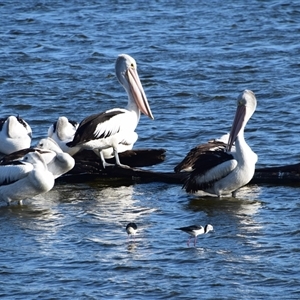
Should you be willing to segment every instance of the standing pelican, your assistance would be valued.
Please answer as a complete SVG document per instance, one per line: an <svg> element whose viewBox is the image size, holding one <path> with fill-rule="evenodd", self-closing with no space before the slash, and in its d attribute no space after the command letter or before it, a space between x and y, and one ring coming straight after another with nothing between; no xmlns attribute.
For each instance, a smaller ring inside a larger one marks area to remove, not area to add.
<svg viewBox="0 0 300 300"><path fill-rule="evenodd" d="M13 159L10 161L6 160L5 162L1 161L0 170L0 201L3 201L8 204L12 202L18 202L20 203L25 199L50 191L54 185L54 177L52 173L48 171L46 164L40 152L32 149L21 159ZM48 151L41 151L44 152Z"/></svg>
<svg viewBox="0 0 300 300"><path fill-rule="evenodd" d="M199 156L193 167L194 170L189 174L189 176L184 185L187 192L196 192L200 190L208 193L217 195L219 198L223 195L232 193L233 197L239 188L247 184L252 178L255 171L255 167L258 157L251 149L246 142L244 138L244 130L247 123L255 111L257 103L254 93L249 90L245 90L238 96L236 113L229 137L227 151L225 152L221 150L213 151L208 151ZM235 142L235 151L231 153L231 149L234 142Z"/></svg>
<svg viewBox="0 0 300 300"><path fill-rule="evenodd" d="M67 143L67 146L71 147L80 146L84 149L92 150L101 158L104 168L109 165L105 160L102 150L112 147L113 149L116 165L124 167L120 162L118 154L118 144L123 143L128 144L132 143L132 137L140 118L140 111L152 119L154 119L146 96L138 75L136 62L130 55L122 54L118 56L115 65L115 70L117 78L128 94L128 102L127 109L116 108L100 113L91 115L84 119L79 125L72 142Z"/></svg>
<svg viewBox="0 0 300 300"><path fill-rule="evenodd" d="M7 155L16 151L30 147L32 134L32 131L30 127L27 122L18 116L10 116L6 118L0 119L0 152Z"/></svg>

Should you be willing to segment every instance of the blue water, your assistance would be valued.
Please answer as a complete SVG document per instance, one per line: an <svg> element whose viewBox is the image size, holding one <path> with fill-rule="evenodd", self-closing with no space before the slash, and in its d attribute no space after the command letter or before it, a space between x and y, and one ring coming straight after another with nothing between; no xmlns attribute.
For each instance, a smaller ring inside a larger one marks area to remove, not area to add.
<svg viewBox="0 0 300 300"><path fill-rule="evenodd" d="M257 110L247 125L245 135L249 144L259 157L257 167L299 163L300 108L299 104L300 4L296 1L162 1L139 2L121 1L4 1L0 3L1 18L0 41L1 46L0 97L2 116L19 113L33 128L33 144L46 135L49 125L61 115L79 121L93 112L115 107L125 107L127 101L125 92L114 76L114 63L118 54L127 52L137 60L139 74L154 115L154 121L142 116L137 130L140 137L134 148L164 148L167 152L166 162L148 169L170 172L193 146L229 132L235 111L235 101L239 93L246 88L254 91L258 101ZM48 193L27 201L25 205L0 208L0 297L7 299L278 299L300 299L300 247L300 206L299 187L275 185L250 185L241 189L236 198L215 199L186 194L180 185L155 183L126 186L101 181L85 182L78 184L58 184ZM187 234L174 230L178 226L213 224L215 231L198 239L197 247L187 247ZM139 228L135 242L128 242L124 226L131 221L136 222Z"/></svg>

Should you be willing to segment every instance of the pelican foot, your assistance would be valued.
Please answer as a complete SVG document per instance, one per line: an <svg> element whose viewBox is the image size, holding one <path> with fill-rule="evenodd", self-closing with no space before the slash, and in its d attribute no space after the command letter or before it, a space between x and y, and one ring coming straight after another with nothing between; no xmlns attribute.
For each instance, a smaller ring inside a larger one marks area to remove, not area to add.
<svg viewBox="0 0 300 300"><path fill-rule="evenodd" d="M113 165L116 167L120 167L126 169L131 169L131 167L127 165L121 164L117 164Z"/></svg>

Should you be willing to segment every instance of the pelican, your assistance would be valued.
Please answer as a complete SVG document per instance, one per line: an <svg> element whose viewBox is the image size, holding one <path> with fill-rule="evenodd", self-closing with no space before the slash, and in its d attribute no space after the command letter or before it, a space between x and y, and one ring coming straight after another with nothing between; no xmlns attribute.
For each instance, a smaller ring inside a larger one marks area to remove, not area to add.
<svg viewBox="0 0 300 300"><path fill-rule="evenodd" d="M118 145L122 143L125 144L132 144L132 137L139 121L141 112L152 119L154 119L146 96L138 75L136 62L130 55L122 54L118 56L115 65L115 70L118 81L124 88L128 95L128 102L127 109L116 108L100 113L91 115L84 119L79 125L72 142L67 143L67 146L71 147L80 146L84 149L93 150L101 159L104 168L110 164L106 163L102 150L112 147L113 149L116 165L123 167L127 167L120 163L118 152Z"/></svg>
<svg viewBox="0 0 300 300"><path fill-rule="evenodd" d="M221 150L213 151L208 151L199 156L193 167L194 170L190 173L183 187L188 192L196 192L200 190L221 197L222 195L231 194L235 196L238 189L248 183L252 178L255 171L255 167L258 157L251 149L246 142L244 138L244 129L247 123L255 111L257 103L256 98L253 92L249 90L245 90L238 96L236 113L230 133L227 149L225 152ZM230 151L235 141L235 152Z"/></svg>
<svg viewBox="0 0 300 300"><path fill-rule="evenodd" d="M10 161L6 160L6 162L2 161L0 167L0 201L5 202L9 205L10 203L15 202L22 203L22 200L44 193L52 189L54 185L54 176L48 169L40 152L32 149L21 159L14 159Z"/></svg>
<svg viewBox="0 0 300 300"><path fill-rule="evenodd" d="M30 147L32 135L32 131L30 127L27 122L18 116L10 116L6 118L0 119L0 152L6 155L22 149Z"/></svg>
<svg viewBox="0 0 300 300"><path fill-rule="evenodd" d="M63 152L62 150L54 140L48 137L49 138L44 138L40 140L37 144L37 149L41 149L50 150L46 153L42 155L49 171L52 173L55 179L66 173L71 170L74 166L75 162L74 158L67 153Z"/></svg>
<svg viewBox="0 0 300 300"><path fill-rule="evenodd" d="M52 138L58 145L62 150L62 151L67 153L71 155L71 156L75 155L79 150L80 152L81 147L69 147L65 144L72 141L74 137L74 135L78 127L78 123L76 121L70 120L66 117L65 116L61 116L49 127L48 132L48 137Z"/></svg>
<svg viewBox="0 0 300 300"><path fill-rule="evenodd" d="M185 232L190 235L190 237L187 242L188 247L190 243L190 241L194 236L194 246L196 246L197 236L202 234L206 234L209 232L214 230L213 226L209 224L208 224L204 226L204 227L200 225L193 225L185 227L176 228L176 230L180 230Z"/></svg>

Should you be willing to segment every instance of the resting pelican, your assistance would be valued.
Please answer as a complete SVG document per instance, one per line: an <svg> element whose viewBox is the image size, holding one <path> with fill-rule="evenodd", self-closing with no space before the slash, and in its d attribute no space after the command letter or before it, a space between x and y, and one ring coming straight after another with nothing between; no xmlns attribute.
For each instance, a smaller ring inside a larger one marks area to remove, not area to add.
<svg viewBox="0 0 300 300"><path fill-rule="evenodd" d="M232 193L232 196L235 196L237 190L248 183L252 178L255 171L255 167L258 157L251 149L246 142L244 138L244 129L248 121L255 111L257 102L254 93L249 90L244 90L239 96L237 100L237 108L235 118L231 130L228 143L227 151L208 151L198 157L197 161L194 164L194 169L190 174L183 187L185 188L187 192L196 192L200 190L208 193L217 195L219 198L223 195ZM230 152L234 141L236 149L235 152Z"/></svg>
<svg viewBox="0 0 300 300"><path fill-rule="evenodd" d="M177 228L176 229L176 230L180 230L185 232L190 235L190 237L187 242L188 247L190 243L190 241L194 236L194 246L196 246L197 236L202 234L206 234L209 232L214 230L213 226L209 224L208 224L204 226L204 227L200 225L193 225L185 227Z"/></svg>
<svg viewBox="0 0 300 300"><path fill-rule="evenodd" d="M130 55L122 54L118 56L115 65L115 70L117 78L128 94L128 102L127 109L116 108L97 114L90 115L80 123L72 142L67 143L67 146L71 147L80 146L84 149L92 150L101 158L104 168L109 165L105 160L102 149L113 148L116 165L126 167L120 163L118 152L118 146L120 143L127 144L132 144L132 137L140 118L140 111L152 119L154 119L149 104L138 75L136 62Z"/></svg>
<svg viewBox="0 0 300 300"><path fill-rule="evenodd" d="M32 134L32 130L31 129L27 122L18 116L10 116L6 118L0 119L0 152L6 155L22 149L30 147Z"/></svg>
<svg viewBox="0 0 300 300"><path fill-rule="evenodd" d="M43 149L48 150L49 153L42 154L44 160L46 164L48 169L53 175L55 179L66 173L71 170L74 166L75 162L74 158L67 153L63 152L62 150L54 140L48 137L40 140L37 145L38 150L39 149Z"/></svg>
<svg viewBox="0 0 300 300"><path fill-rule="evenodd" d="M71 156L75 155L79 150L80 152L81 147L69 147L65 144L72 141L74 137L74 135L78 127L78 123L75 121L69 120L66 116L62 116L58 118L56 122L55 122L49 127L48 132L48 137L52 138L58 145L62 150L62 151L67 153L71 155Z"/></svg>
<svg viewBox="0 0 300 300"><path fill-rule="evenodd" d="M4 163L2 160L0 167L0 201L5 201L8 205L12 202L17 202L22 203L22 200L33 197L51 190L54 185L54 175L48 170L44 160L40 152L33 149L22 158L23 159L7 161Z"/></svg>

